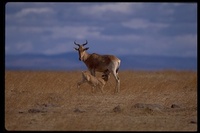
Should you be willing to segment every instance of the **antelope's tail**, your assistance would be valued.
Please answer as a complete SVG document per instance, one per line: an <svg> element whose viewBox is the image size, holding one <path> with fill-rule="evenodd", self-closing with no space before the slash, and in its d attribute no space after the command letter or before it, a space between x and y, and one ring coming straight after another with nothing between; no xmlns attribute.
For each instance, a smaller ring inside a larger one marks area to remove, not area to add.
<svg viewBox="0 0 200 133"><path fill-rule="evenodd" d="M120 63L121 61L119 59L117 68L116 71L117 74L120 66Z"/></svg>

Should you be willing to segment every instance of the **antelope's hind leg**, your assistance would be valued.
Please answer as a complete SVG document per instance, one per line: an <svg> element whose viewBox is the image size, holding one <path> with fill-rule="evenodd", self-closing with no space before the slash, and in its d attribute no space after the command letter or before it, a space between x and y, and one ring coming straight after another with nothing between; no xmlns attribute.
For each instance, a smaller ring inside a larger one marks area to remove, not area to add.
<svg viewBox="0 0 200 133"><path fill-rule="evenodd" d="M116 88L116 92L117 94L120 90L120 80L118 76L118 72L117 74L115 70L114 72L112 72L113 75L116 81L116 85L115 90Z"/></svg>

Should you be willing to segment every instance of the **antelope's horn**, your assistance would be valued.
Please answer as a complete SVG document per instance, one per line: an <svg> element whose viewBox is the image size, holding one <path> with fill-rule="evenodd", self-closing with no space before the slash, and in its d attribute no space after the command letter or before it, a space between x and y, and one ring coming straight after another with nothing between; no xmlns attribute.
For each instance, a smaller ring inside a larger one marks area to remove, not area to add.
<svg viewBox="0 0 200 133"><path fill-rule="evenodd" d="M80 44L77 44L74 40L74 44L80 47Z"/></svg>
<svg viewBox="0 0 200 133"><path fill-rule="evenodd" d="M88 43L86 39L86 43L83 44L84 47L87 43Z"/></svg>

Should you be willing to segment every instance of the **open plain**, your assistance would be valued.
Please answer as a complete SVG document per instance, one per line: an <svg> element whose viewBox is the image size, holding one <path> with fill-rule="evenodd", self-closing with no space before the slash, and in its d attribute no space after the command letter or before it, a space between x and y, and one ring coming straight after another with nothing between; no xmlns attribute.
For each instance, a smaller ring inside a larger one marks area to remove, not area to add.
<svg viewBox="0 0 200 133"><path fill-rule="evenodd" d="M92 87L86 83L79 88L77 88L77 82L81 80L81 71L11 71L5 70L5 129L11 131L197 131L197 72L187 71L164 70L162 71L119 71L119 75L121 82L121 88L119 93L115 93L115 81L112 76L104 87L104 91L103 95L99 89L92 93ZM101 73L97 73L97 77L101 77Z"/></svg>

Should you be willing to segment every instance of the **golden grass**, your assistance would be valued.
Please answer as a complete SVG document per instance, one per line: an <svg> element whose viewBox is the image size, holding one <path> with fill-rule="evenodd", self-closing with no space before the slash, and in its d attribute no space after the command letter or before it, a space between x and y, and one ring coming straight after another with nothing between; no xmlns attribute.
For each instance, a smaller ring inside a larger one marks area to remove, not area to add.
<svg viewBox="0 0 200 133"><path fill-rule="evenodd" d="M115 93L115 81L113 77L108 81L104 88L105 93L103 95L99 89L92 93L90 85L84 84L77 90L76 83L81 80L81 71L5 71L5 128L8 130L33 130L40 131L44 130L63 131L118 131L116 130L124 131L197 131L197 73L188 71L175 71L167 70L165 71L120 71L119 75L121 82L121 88L118 94ZM139 108L133 108L136 103L149 104L157 104L163 107L165 109ZM180 108L171 108L171 104L176 104ZM112 111L116 106L120 107L119 111ZM101 74L97 72L97 76L101 76Z"/></svg>

